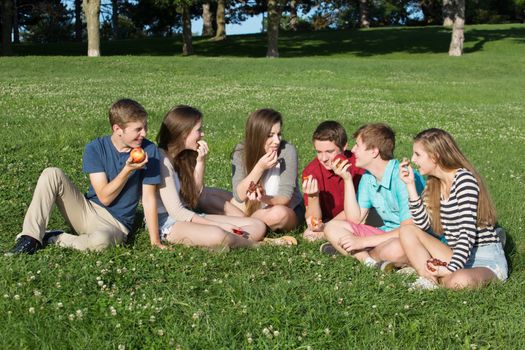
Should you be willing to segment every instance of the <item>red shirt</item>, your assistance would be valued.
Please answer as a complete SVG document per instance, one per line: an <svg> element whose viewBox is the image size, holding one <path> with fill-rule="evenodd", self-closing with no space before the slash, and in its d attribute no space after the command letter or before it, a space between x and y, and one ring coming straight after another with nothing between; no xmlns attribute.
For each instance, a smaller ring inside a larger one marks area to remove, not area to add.
<svg viewBox="0 0 525 350"><path fill-rule="evenodd" d="M319 201L321 209L323 222L327 222L344 210L344 181L341 177L337 175L331 170L327 170L316 157L306 167L301 174L303 178L310 175L317 179L319 191ZM366 171L363 169L355 166L355 158L351 151L346 150L344 153L351 165L349 170L353 177L353 182L356 192L362 175ZM304 194L304 200L306 207L308 204L308 195Z"/></svg>

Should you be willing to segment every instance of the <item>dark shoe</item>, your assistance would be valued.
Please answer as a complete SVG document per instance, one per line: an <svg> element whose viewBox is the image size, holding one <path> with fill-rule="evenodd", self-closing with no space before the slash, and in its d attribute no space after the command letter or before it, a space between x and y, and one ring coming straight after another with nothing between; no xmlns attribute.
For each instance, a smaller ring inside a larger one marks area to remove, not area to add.
<svg viewBox="0 0 525 350"><path fill-rule="evenodd" d="M25 253L30 255L33 254L42 248L42 244L36 239L32 237L25 235L21 235L17 240L14 247L7 253L4 255L8 256Z"/></svg>
<svg viewBox="0 0 525 350"><path fill-rule="evenodd" d="M325 243L323 243L320 247L320 252L324 254L332 256L339 255L339 253L331 243L327 242Z"/></svg>
<svg viewBox="0 0 525 350"><path fill-rule="evenodd" d="M505 247L506 241L506 234L505 230L501 227L497 227L495 230L496 233L500 241L503 248Z"/></svg>
<svg viewBox="0 0 525 350"><path fill-rule="evenodd" d="M43 239L43 243L44 247L48 245L53 244L56 242L56 238L64 232L63 230L48 230L50 231L46 231L44 236Z"/></svg>

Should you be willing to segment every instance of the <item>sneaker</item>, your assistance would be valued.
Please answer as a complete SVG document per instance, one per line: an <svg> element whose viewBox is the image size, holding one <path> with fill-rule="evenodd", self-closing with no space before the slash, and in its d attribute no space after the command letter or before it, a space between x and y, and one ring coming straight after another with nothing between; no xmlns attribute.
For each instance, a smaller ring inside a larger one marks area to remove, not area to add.
<svg viewBox="0 0 525 350"><path fill-rule="evenodd" d="M438 285L434 282L426 278L422 277L418 277L414 282L408 284L409 290L433 290L438 288Z"/></svg>
<svg viewBox="0 0 525 350"><path fill-rule="evenodd" d="M410 266L406 266L406 267L400 269L396 271L396 273L404 275L413 275L417 274L416 270L414 268Z"/></svg>
<svg viewBox="0 0 525 350"><path fill-rule="evenodd" d="M495 230L496 233L500 241L503 248L505 247L506 241L506 231L501 227L497 227Z"/></svg>
<svg viewBox="0 0 525 350"><path fill-rule="evenodd" d="M283 246L295 246L298 244L296 238L295 238L291 236L281 236L283 237L273 238L267 238L269 237L264 238L262 242L260 242L264 245Z"/></svg>
<svg viewBox="0 0 525 350"><path fill-rule="evenodd" d="M324 242L320 247L320 252L327 255L334 256L339 255L339 253L336 249L331 243L327 242Z"/></svg>
<svg viewBox="0 0 525 350"><path fill-rule="evenodd" d="M50 231L46 231L43 238L43 243L44 247L48 245L56 243L57 238L65 231L62 230L48 230Z"/></svg>
<svg viewBox="0 0 525 350"><path fill-rule="evenodd" d="M378 268L382 271L386 273L392 272L395 268L396 267L394 263L390 261L386 260L384 261L378 262Z"/></svg>
<svg viewBox="0 0 525 350"><path fill-rule="evenodd" d="M10 256L24 253L29 255L33 254L42 248L42 244L36 239L30 236L26 235L21 235L16 241L15 245L9 252L4 254L6 256Z"/></svg>
<svg viewBox="0 0 525 350"><path fill-rule="evenodd" d="M387 273L393 271L395 267L394 263L390 261L384 260L386 261L377 261L371 257L367 257L363 262L364 265L371 268L375 268Z"/></svg>

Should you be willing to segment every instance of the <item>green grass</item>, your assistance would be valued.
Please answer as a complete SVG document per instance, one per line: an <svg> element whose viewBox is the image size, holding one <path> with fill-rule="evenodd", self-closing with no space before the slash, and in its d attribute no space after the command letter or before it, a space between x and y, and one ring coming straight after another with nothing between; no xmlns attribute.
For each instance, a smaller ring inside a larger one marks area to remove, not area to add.
<svg viewBox="0 0 525 350"><path fill-rule="evenodd" d="M83 190L89 182L81 170L81 154L87 141L109 132L106 109L119 97L130 97L142 102L150 114L150 139L154 139L164 113L175 104L186 103L200 108L205 114L205 133L211 149L206 184L230 189L230 151L241 138L246 117L254 109L267 106L280 110L285 117L284 136L299 149L301 168L315 155L309 142L315 125L328 118L341 121L350 133L364 122L385 121L397 129L397 157L410 156L412 135L434 125L449 130L486 179L498 209L500 220L511 238L506 250L512 268L509 282L473 291L409 292L404 284L408 278L366 269L350 259L321 256L317 245L301 241L297 248L283 249L270 247L219 253L176 247L172 253L151 249L146 231L141 229L130 244L100 253L82 253L50 247L34 256L0 257L0 348L172 348L195 349L218 348L457 348L468 349L525 347L524 258L525 166L522 158L525 142L525 46L523 25L468 26L464 58L447 57L449 32L440 28L385 29L283 35L281 54L287 59L264 60L264 37L239 35L219 44L196 40L197 57L178 57L178 42L170 39L105 43L102 51L115 56L94 59L78 56L86 48L76 45L14 47L18 55L64 55L69 57L17 57L0 59L0 103L2 136L0 142L0 244L4 251L11 247L19 230L39 173L47 166L61 166ZM55 212L49 226L65 227L63 220ZM119 56L137 53L143 56Z"/></svg>

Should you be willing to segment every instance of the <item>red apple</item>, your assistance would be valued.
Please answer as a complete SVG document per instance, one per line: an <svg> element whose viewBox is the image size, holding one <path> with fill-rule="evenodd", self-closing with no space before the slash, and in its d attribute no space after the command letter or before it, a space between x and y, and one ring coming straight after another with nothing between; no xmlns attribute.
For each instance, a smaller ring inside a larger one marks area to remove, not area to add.
<svg viewBox="0 0 525 350"><path fill-rule="evenodd" d="M141 147L136 147L135 149L134 147L130 153L130 156L132 160L133 163L140 163L144 161L146 157L146 155L144 151Z"/></svg>
<svg viewBox="0 0 525 350"><path fill-rule="evenodd" d="M350 165L349 161L348 158L346 157L342 154L337 154L339 155L336 155L333 161L334 163L336 160L340 160L339 161L338 165L342 164L343 161L347 161L348 160L348 164ZM349 166L347 170L348 170L349 173L350 171L350 166Z"/></svg>

